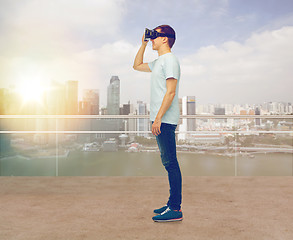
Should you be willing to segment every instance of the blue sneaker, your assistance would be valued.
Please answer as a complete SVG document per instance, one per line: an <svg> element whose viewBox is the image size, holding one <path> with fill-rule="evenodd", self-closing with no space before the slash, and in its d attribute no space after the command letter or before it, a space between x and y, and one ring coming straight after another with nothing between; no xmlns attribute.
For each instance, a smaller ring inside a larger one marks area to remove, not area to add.
<svg viewBox="0 0 293 240"><path fill-rule="evenodd" d="M168 206L167 209L159 215L152 217L153 221L158 222L165 222L182 221L183 219L183 215L181 210L177 211L171 210Z"/></svg>
<svg viewBox="0 0 293 240"><path fill-rule="evenodd" d="M155 209L154 212L156 214L160 214L164 212L168 207L167 205L164 206L158 209Z"/></svg>

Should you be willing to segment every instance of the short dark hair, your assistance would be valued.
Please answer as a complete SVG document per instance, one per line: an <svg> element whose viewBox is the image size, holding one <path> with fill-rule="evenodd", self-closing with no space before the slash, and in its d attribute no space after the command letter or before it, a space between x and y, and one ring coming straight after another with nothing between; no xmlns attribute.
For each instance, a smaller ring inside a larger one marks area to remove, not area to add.
<svg viewBox="0 0 293 240"><path fill-rule="evenodd" d="M174 29L171 26L167 25L161 25L157 27L156 26L155 30L160 29L161 31L161 33L169 34L170 35L174 35L174 38L169 38L168 36L168 44L170 48L172 48L175 42L176 36Z"/></svg>

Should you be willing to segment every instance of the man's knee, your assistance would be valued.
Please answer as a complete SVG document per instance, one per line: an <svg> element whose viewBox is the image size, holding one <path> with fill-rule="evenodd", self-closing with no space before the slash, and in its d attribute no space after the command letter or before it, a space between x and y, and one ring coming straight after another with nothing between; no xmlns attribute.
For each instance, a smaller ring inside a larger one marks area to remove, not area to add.
<svg viewBox="0 0 293 240"><path fill-rule="evenodd" d="M179 164L178 163L177 158L173 158L175 159L169 159L168 161L164 161L163 164L167 171L171 171L175 169L178 169L179 168Z"/></svg>

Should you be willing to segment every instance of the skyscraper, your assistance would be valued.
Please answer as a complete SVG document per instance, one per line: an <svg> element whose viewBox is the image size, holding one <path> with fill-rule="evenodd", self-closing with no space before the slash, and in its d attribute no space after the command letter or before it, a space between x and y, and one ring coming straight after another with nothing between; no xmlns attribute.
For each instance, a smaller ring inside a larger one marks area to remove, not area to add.
<svg viewBox="0 0 293 240"><path fill-rule="evenodd" d="M78 114L78 81L67 81L65 86L66 102L66 113L70 115L74 115Z"/></svg>
<svg viewBox="0 0 293 240"><path fill-rule="evenodd" d="M129 104L123 104L122 113L120 114L125 115L129 115L130 113L130 102L127 103Z"/></svg>
<svg viewBox="0 0 293 240"><path fill-rule="evenodd" d="M195 96L184 96L182 99L182 115L195 115L196 113L196 105ZM184 118L183 120L182 118L182 123L179 128L180 130L185 132L188 131L195 131L196 129L196 120L194 119L188 119ZM178 135L178 139L186 140L187 136L185 133Z"/></svg>
<svg viewBox="0 0 293 240"><path fill-rule="evenodd" d="M138 131L148 131L149 124L149 120L147 119L137 119L137 127ZM137 104L138 104L137 108L138 112L138 115L147 115L147 104L141 101L138 101ZM138 136L142 136L146 137L149 135L146 133L139 133Z"/></svg>
<svg viewBox="0 0 293 240"><path fill-rule="evenodd" d="M182 111L183 115L195 115L196 113L196 105L195 96L184 96L182 100ZM186 119L187 125L187 131L195 131L196 129L196 125L195 119Z"/></svg>
<svg viewBox="0 0 293 240"><path fill-rule="evenodd" d="M216 107L215 106L214 115L225 115L225 108L220 106ZM223 118L219 119L217 119L217 122L221 124L223 123L227 123L227 119Z"/></svg>
<svg viewBox="0 0 293 240"><path fill-rule="evenodd" d="M260 126L261 124L261 119L260 118L256 118L255 120L255 124L256 126ZM255 110L255 115L260 115L260 110L257 106Z"/></svg>
<svg viewBox="0 0 293 240"><path fill-rule="evenodd" d="M110 80L110 83L107 90L107 111L109 115L119 115L120 111L120 81L118 77L119 76L112 76Z"/></svg>
<svg viewBox="0 0 293 240"><path fill-rule="evenodd" d="M84 90L83 91L83 100L82 105L84 108L82 112L84 114L95 115L99 115L99 90L97 89L86 89Z"/></svg>
<svg viewBox="0 0 293 240"><path fill-rule="evenodd" d="M47 109L47 113L50 115L63 115L67 113L66 109L67 105L67 99L63 97L66 95L65 85L54 81L52 81L51 84L50 88L50 92L46 94Z"/></svg>

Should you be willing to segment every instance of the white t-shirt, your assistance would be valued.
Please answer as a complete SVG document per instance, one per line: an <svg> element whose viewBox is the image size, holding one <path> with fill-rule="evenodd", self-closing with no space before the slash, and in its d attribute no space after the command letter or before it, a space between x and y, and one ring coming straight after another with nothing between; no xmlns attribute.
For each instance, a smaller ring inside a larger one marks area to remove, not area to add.
<svg viewBox="0 0 293 240"><path fill-rule="evenodd" d="M177 126L180 117L178 96L180 76L180 65L178 60L174 54L170 52L163 55L159 56L159 58L148 64L152 72L151 77L151 86L150 109L150 120L154 121L160 108L162 104L163 99L167 91L166 82L168 78L173 78L177 79L176 93L171 105L162 118L162 122L172 124L176 124Z"/></svg>

